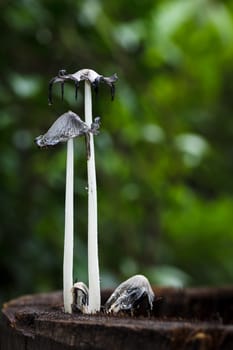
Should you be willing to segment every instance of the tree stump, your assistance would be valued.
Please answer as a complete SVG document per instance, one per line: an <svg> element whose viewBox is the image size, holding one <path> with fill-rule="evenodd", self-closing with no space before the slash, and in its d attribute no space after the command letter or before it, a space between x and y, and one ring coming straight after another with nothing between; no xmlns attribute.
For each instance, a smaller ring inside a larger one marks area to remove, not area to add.
<svg viewBox="0 0 233 350"><path fill-rule="evenodd" d="M233 349L233 286L224 288L190 288L186 289L164 288L154 288L156 297L152 314L148 316L137 315L139 316L121 315L117 316L107 315L101 312L97 315L65 314L63 309L61 292L23 296L4 304L2 311L0 327L0 350L66 350L70 349L85 350L97 349L124 350L138 349L181 350L218 350L216 349L227 350ZM102 304L110 296L111 290L103 290L102 295Z"/></svg>

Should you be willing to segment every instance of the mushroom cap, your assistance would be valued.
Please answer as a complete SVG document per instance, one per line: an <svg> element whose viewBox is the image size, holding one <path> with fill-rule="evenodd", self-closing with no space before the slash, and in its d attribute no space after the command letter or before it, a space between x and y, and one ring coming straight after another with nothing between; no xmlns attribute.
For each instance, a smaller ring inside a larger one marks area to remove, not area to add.
<svg viewBox="0 0 233 350"><path fill-rule="evenodd" d="M82 121L80 117L72 111L68 111L59 117L52 125L47 132L43 135L38 136L35 140L36 144L40 147L44 147L53 146L61 142L65 142L72 138L84 135L90 131L90 129L86 123Z"/></svg>
<svg viewBox="0 0 233 350"><path fill-rule="evenodd" d="M70 75L75 79L79 81L86 80L90 82L92 84L102 81L108 83L106 84L110 85L116 82L118 78L116 73L113 75L109 77L104 77L104 76L99 74L95 71L91 69L82 69Z"/></svg>
<svg viewBox="0 0 233 350"><path fill-rule="evenodd" d="M117 313L120 311L134 310L134 309L137 304L143 297L147 297L150 309L152 310L153 306L154 297L155 297L154 293L147 278L142 275L135 275L122 283L118 286L110 297L107 301L105 305L106 311L109 312Z"/></svg>
<svg viewBox="0 0 233 350"><path fill-rule="evenodd" d="M76 282L73 286L72 290L73 296L73 309L74 311L78 311L84 313L88 312L87 311L88 304L89 292L88 288L85 283L81 282Z"/></svg>
<svg viewBox="0 0 233 350"><path fill-rule="evenodd" d="M50 106L52 103L52 94L53 84L57 83L61 83L62 98L63 98L64 92L64 83L68 80L74 81L75 85L75 96L77 99L77 95L79 86L79 82L84 80L89 82L94 89L96 93L98 92L98 88L100 83L102 82L107 84L110 88L112 100L114 99L115 90L115 86L114 84L118 79L117 75L116 73L109 77L103 77L105 76L99 74L93 70L91 69L82 69L72 74L67 74L66 70L63 69L59 71L57 76L53 77L50 81L49 86L49 94L48 99Z"/></svg>

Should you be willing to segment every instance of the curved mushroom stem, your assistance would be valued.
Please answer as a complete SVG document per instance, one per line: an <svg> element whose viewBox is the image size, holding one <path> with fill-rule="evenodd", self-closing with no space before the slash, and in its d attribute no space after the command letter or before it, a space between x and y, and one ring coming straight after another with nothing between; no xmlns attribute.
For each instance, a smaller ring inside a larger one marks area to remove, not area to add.
<svg viewBox="0 0 233 350"><path fill-rule="evenodd" d="M88 313L94 313L100 310L100 285L99 272L98 249L98 244L97 221L97 199L96 178L95 163L94 142L94 138L92 133L90 133L90 155L87 161L88 183L88 268L89 290L89 298ZM87 125L91 126L92 122L92 99L91 84L87 81L85 81L85 121Z"/></svg>
<svg viewBox="0 0 233 350"><path fill-rule="evenodd" d="M70 313L72 312L72 303L73 295L72 297L73 279L73 171L74 163L73 152L74 144L72 138L67 141L67 152L66 175L66 184L65 207L65 222L64 245L64 249L63 272L63 290L64 308L65 312Z"/></svg>

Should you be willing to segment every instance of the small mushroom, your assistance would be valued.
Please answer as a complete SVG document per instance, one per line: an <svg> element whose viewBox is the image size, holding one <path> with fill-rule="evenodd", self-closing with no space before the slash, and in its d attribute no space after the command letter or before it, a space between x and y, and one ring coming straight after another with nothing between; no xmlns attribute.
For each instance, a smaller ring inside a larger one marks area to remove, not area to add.
<svg viewBox="0 0 233 350"><path fill-rule="evenodd" d="M145 308L149 311L151 311L153 307L153 303L155 296L150 284L148 280L145 276L141 275L135 275L122 283L118 286L106 302L104 307L107 313L112 313L116 314L122 311L127 311L133 314L135 310L139 309L142 303Z"/></svg>
<svg viewBox="0 0 233 350"><path fill-rule="evenodd" d="M39 136L35 139L35 143L41 148L53 146L61 142L65 142L72 138L84 135L86 137L87 157L88 158L90 157L90 153L89 132L90 132L96 135L98 134L100 125L100 117L96 117L90 127L84 122L81 119L78 115L71 111L68 111L62 115L56 120L45 134Z"/></svg>
<svg viewBox="0 0 233 350"><path fill-rule="evenodd" d="M82 69L72 74L68 74L67 75L66 70L63 69L59 71L57 76L51 79L49 85L49 95L48 99L50 106L52 103L52 92L53 84L56 83L61 83L61 89L62 99L64 95L64 86L65 82L69 80L74 81L75 85L75 96L77 99L77 94L79 86L80 81L89 81L89 82L94 89L95 92L98 93L98 89L101 82L106 83L110 88L112 101L114 98L115 90L115 86L114 84L117 80L118 78L116 73L109 77L104 77L103 75L99 75L98 73L91 69Z"/></svg>
<svg viewBox="0 0 233 350"><path fill-rule="evenodd" d="M73 295L73 303L72 307L74 312L76 312L87 313L88 307L88 293L89 295L88 287L82 282L76 282L73 287L72 291Z"/></svg>

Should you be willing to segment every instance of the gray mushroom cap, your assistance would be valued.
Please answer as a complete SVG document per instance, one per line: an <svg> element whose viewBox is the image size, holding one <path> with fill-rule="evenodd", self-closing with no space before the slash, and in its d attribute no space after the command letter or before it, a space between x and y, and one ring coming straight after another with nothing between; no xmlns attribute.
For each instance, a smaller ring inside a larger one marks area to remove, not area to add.
<svg viewBox="0 0 233 350"><path fill-rule="evenodd" d="M96 81L101 82L101 81L106 83L109 85L110 85L116 82L118 78L116 73L113 75L109 77L105 77L99 74L93 70L91 69L82 69L78 71L75 73L70 75L75 79L79 81L86 80L87 80L92 84L96 82Z"/></svg>
<svg viewBox="0 0 233 350"><path fill-rule="evenodd" d="M75 311L79 311L86 314L88 305L89 292L88 287L82 282L76 282L73 287L72 291L73 297L73 310Z"/></svg>
<svg viewBox="0 0 233 350"><path fill-rule="evenodd" d="M154 293L147 278L142 275L135 275L122 283L118 286L110 297L105 304L105 308L108 313L117 313L121 311L133 311L138 302L144 297L147 297L150 309L151 311L153 307L153 302L155 297Z"/></svg>
<svg viewBox="0 0 233 350"><path fill-rule="evenodd" d="M39 136L35 139L35 143L41 148L46 147L53 146L61 142L67 142L70 138L74 138L79 136L86 135L90 132L94 134L98 133L100 118L96 117L94 123L90 127L84 122L82 120L78 115L71 111L68 111L62 115L56 120L45 134Z"/></svg>

